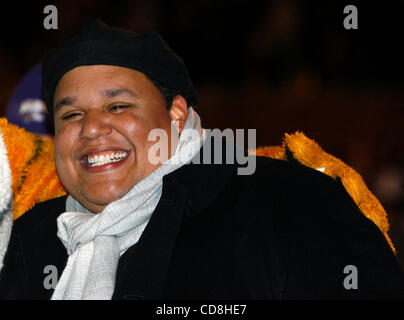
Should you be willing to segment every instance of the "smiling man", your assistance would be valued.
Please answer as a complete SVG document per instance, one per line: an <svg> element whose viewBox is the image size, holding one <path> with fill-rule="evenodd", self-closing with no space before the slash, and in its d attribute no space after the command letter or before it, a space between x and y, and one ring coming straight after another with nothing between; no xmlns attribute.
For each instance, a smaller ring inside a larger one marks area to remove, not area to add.
<svg viewBox="0 0 404 320"><path fill-rule="evenodd" d="M238 175L237 163L205 164L201 159L213 159L219 150L206 143L211 138L202 127L198 112L196 95L184 64L155 33L136 34L107 26L99 22L92 22L77 36L51 54L43 63L43 89L44 99L55 124L55 157L57 172L68 195L39 204L15 221L0 278L0 299L308 299L331 298L404 298L404 277L402 269L383 234L374 223L363 215L341 184L322 173L295 163L258 157L256 171L250 175ZM150 155L155 143L149 136L156 130L166 132L168 140L159 153L160 162L151 161ZM353 276L344 274L348 267L356 272Z"/></svg>
<svg viewBox="0 0 404 320"><path fill-rule="evenodd" d="M148 136L151 130L161 128L171 135L171 120L181 120L183 124L187 116L187 104L184 98L178 94L171 103L175 106L167 113L167 103L157 87L142 73L123 67L104 65L79 66L65 74L61 79L55 92L55 110L56 148L55 159L59 175L72 196L92 212L100 212L109 203L122 197L135 185L160 166L148 160L150 147L156 142L149 141Z"/></svg>

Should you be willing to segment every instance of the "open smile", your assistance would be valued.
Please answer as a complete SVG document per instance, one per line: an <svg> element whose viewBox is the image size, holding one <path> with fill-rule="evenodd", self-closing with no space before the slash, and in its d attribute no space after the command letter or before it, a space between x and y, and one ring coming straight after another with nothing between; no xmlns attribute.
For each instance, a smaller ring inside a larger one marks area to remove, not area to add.
<svg viewBox="0 0 404 320"><path fill-rule="evenodd" d="M92 167L101 166L110 163L122 161L124 159L128 156L129 152L111 152L113 153L94 154L96 155L93 154L86 156L87 164L88 167Z"/></svg>
<svg viewBox="0 0 404 320"><path fill-rule="evenodd" d="M91 172L95 172L104 171L104 169L108 169L117 167L121 165L129 156L130 152L125 150L104 150L106 151L92 152L85 155L80 161L85 168L90 170Z"/></svg>

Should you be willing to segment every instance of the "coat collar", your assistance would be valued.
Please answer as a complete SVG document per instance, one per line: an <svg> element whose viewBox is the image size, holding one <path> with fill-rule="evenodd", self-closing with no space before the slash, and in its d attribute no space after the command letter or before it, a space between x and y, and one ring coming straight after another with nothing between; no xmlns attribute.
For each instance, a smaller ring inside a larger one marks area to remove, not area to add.
<svg viewBox="0 0 404 320"><path fill-rule="evenodd" d="M171 180L180 185L186 190L186 195L187 199L186 206L186 212L189 217L195 217L205 210L222 190L228 181L235 173L237 167L236 164L213 164L214 160L214 147L212 142L211 144L211 148L201 148L200 152L194 157L190 164L185 165L179 169L164 177L163 181ZM221 142L222 154L225 154L225 144ZM207 164L202 161L205 158L211 161Z"/></svg>

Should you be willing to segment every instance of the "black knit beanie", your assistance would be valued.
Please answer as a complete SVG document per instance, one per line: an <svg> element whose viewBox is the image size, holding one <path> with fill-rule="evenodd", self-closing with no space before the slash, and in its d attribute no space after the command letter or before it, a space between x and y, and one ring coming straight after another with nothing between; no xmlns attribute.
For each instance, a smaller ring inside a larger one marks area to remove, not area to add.
<svg viewBox="0 0 404 320"><path fill-rule="evenodd" d="M142 72L154 82L184 97L189 105L196 109L198 103L196 94L187 70L181 58L174 53L157 33L150 31L143 34L137 34L127 30L111 27L98 20L93 20L84 26L80 34L73 38L64 45L51 53L43 62L42 83L43 98L51 118L53 120L53 101L55 90L59 81L66 72L78 66L103 64L130 68Z"/></svg>

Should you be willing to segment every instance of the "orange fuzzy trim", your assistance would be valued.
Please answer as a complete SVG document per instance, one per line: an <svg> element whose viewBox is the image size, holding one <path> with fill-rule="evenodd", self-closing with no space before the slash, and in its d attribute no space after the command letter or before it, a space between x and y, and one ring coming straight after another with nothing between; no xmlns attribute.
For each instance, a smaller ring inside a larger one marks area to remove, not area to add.
<svg viewBox="0 0 404 320"><path fill-rule="evenodd" d="M16 219L31 208L37 203L61 196L66 194L66 193L57 175L54 160L54 150L53 143L14 125L8 123L5 118L0 118L0 130L3 136L8 155L10 167L12 174L13 208L13 218Z"/></svg>
<svg viewBox="0 0 404 320"><path fill-rule="evenodd" d="M256 151L251 153L260 156L264 156L278 159L287 160L286 151L286 147L290 150L294 158L302 164L308 167L315 169L324 168L323 172L335 179L339 178L343 185L356 204L364 215L375 223L383 233L393 251L396 252L393 244L388 234L389 226L387 214L378 200L369 190L360 175L353 169L335 157L325 152L317 143L310 139L300 132L292 134L285 134L282 147L259 147Z"/></svg>
<svg viewBox="0 0 404 320"><path fill-rule="evenodd" d="M262 156L280 160L287 160L287 158L285 152L285 148L281 146L261 146L263 147L259 147L255 150L248 151L250 155Z"/></svg>

